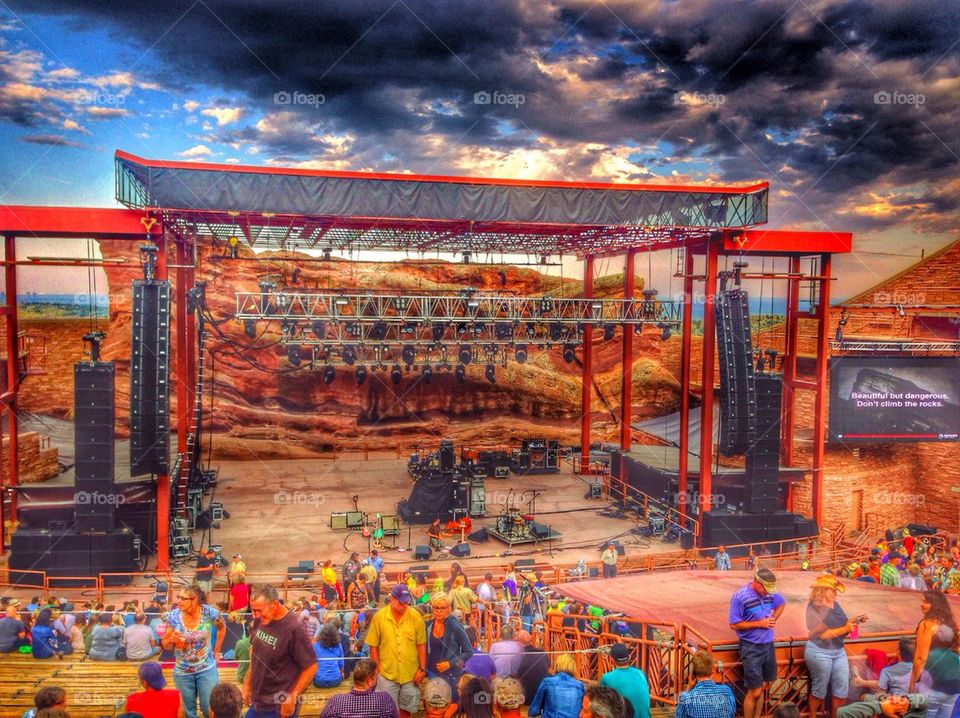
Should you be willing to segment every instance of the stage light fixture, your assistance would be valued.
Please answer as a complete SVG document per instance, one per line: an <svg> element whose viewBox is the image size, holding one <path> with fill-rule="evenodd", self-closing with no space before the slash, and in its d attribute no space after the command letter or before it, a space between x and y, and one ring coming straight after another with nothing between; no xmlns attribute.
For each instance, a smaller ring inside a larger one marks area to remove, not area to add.
<svg viewBox="0 0 960 718"><path fill-rule="evenodd" d="M382 321L377 321L372 326L370 330L370 337L373 339L381 340L385 338L387 334L388 328L387 324Z"/></svg>
<svg viewBox="0 0 960 718"><path fill-rule="evenodd" d="M539 312L541 315L549 313L553 310L553 299L549 297L542 297L539 302Z"/></svg>
<svg viewBox="0 0 960 718"><path fill-rule="evenodd" d="M446 329L446 324L442 322L433 322L431 326L432 336L434 341L437 342L441 341L445 333Z"/></svg>
<svg viewBox="0 0 960 718"><path fill-rule="evenodd" d="M493 364L487 364L485 370L485 377L490 383L495 384L496 382L495 368Z"/></svg>
<svg viewBox="0 0 960 718"><path fill-rule="evenodd" d="M354 365L356 361L357 357L356 349L352 345L348 345L343 348L342 353L342 357L344 361L347 365Z"/></svg>
<svg viewBox="0 0 960 718"><path fill-rule="evenodd" d="M391 370L390 378L393 384L396 385L400 384L402 377L402 372L400 367L398 364L394 364Z"/></svg>
<svg viewBox="0 0 960 718"><path fill-rule="evenodd" d="M482 322L478 322L473 324L472 329L475 335L481 334L485 331L486 325Z"/></svg>
<svg viewBox="0 0 960 718"><path fill-rule="evenodd" d="M232 235L227 238L227 244L229 248L229 254L231 259L235 259L238 257L239 241L237 237Z"/></svg>
<svg viewBox="0 0 960 718"><path fill-rule="evenodd" d="M257 325L256 320L248 319L243 321L244 328L244 332L245 336L251 339L257 339Z"/></svg>
<svg viewBox="0 0 960 718"><path fill-rule="evenodd" d="M337 296L334 303L338 306L345 306L349 304L349 300L343 296Z"/></svg>
<svg viewBox="0 0 960 718"><path fill-rule="evenodd" d="M297 327L296 323L288 321L281 322L281 330L284 335L288 338L297 337Z"/></svg>
<svg viewBox="0 0 960 718"><path fill-rule="evenodd" d="M335 379L336 373L334 367L329 365L324 368L323 380L325 385L331 385Z"/></svg>
<svg viewBox="0 0 960 718"><path fill-rule="evenodd" d="M603 324L604 340L609 341L614 338L615 330L615 325L610 323Z"/></svg>
<svg viewBox="0 0 960 718"><path fill-rule="evenodd" d="M428 385L432 383L432 379L433 371L429 365L425 365L422 371L422 375L424 382Z"/></svg>
<svg viewBox="0 0 960 718"><path fill-rule="evenodd" d="M468 330L467 324L462 323L458 323L455 330L457 337L463 336Z"/></svg>
<svg viewBox="0 0 960 718"><path fill-rule="evenodd" d="M360 365L356 370L356 382L358 386L364 384L367 378L367 371L364 366Z"/></svg>
<svg viewBox="0 0 960 718"><path fill-rule="evenodd" d="M515 360L520 364L525 363L528 357L528 352L527 345L518 345L515 350Z"/></svg>
<svg viewBox="0 0 960 718"><path fill-rule="evenodd" d="M416 353L414 345L405 345L402 347L401 358L408 368L414 363Z"/></svg>
<svg viewBox="0 0 960 718"><path fill-rule="evenodd" d="M301 351L299 345L292 345L287 348L287 358L290 364L296 367L300 366L302 359Z"/></svg>
<svg viewBox="0 0 960 718"><path fill-rule="evenodd" d="M564 328L562 324L558 322L550 323L550 337L552 341L559 341L562 337L564 332Z"/></svg>
<svg viewBox="0 0 960 718"><path fill-rule="evenodd" d="M470 252L466 251L465 251L463 252L462 253L462 263L465 264L469 264L471 260L471 256Z"/></svg>
<svg viewBox="0 0 960 718"><path fill-rule="evenodd" d="M563 358L566 363L573 363L576 357L574 345L566 344L563 349Z"/></svg>
<svg viewBox="0 0 960 718"><path fill-rule="evenodd" d="M458 355L458 359L461 363L465 365L470 363L472 359L472 347L467 344L463 344L459 346Z"/></svg>
<svg viewBox="0 0 960 718"><path fill-rule="evenodd" d="M327 262L331 261L331 248L323 248L322 253L322 260Z"/></svg>
<svg viewBox="0 0 960 718"><path fill-rule="evenodd" d="M399 312L404 312L408 307L409 303L409 299L406 297L396 297L393 301L394 308Z"/></svg>
<svg viewBox="0 0 960 718"><path fill-rule="evenodd" d="M660 337L662 341L666 341L671 337L672 333L670 326L664 323L660 322L655 325L662 330L661 337Z"/></svg>
<svg viewBox="0 0 960 718"><path fill-rule="evenodd" d="M525 329L527 337L532 338L536 337L536 324L530 322L525 325Z"/></svg>
<svg viewBox="0 0 960 718"><path fill-rule="evenodd" d="M322 321L316 320L311 323L311 329L316 338L321 340L325 338L326 332L326 324Z"/></svg>
<svg viewBox="0 0 960 718"><path fill-rule="evenodd" d="M506 322L497 322L495 325L495 335L497 339L504 340L512 338L514 333L514 328L512 323Z"/></svg>
<svg viewBox="0 0 960 718"><path fill-rule="evenodd" d="M592 301L590 307L591 311L594 316L598 316L601 312L603 308L603 303L599 301Z"/></svg>
<svg viewBox="0 0 960 718"><path fill-rule="evenodd" d="M466 381L465 367L463 364L459 364L455 370L455 376L458 381L462 384Z"/></svg>

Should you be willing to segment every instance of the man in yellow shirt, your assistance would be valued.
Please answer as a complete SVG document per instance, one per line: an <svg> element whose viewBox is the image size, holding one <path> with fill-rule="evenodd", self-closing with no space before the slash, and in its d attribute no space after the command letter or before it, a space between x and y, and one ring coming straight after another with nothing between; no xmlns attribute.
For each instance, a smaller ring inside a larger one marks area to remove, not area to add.
<svg viewBox="0 0 960 718"><path fill-rule="evenodd" d="M450 591L448 597L453 609L462 611L465 615L469 613L472 607L478 600L475 592L465 585L465 581L463 576L457 576L454 580L453 588Z"/></svg>
<svg viewBox="0 0 960 718"><path fill-rule="evenodd" d="M231 586L244 581L246 572L246 567L240 554L234 554L231 562L228 568L228 585Z"/></svg>
<svg viewBox="0 0 960 718"><path fill-rule="evenodd" d="M379 676L376 690L388 692L398 706L400 718L408 718L420 709L420 684L426 676L426 632L424 620L417 610L409 607L412 597L406 586L401 583L394 586L390 593L389 604L375 614L367 634L366 642L370 649L370 658L377 664Z"/></svg>

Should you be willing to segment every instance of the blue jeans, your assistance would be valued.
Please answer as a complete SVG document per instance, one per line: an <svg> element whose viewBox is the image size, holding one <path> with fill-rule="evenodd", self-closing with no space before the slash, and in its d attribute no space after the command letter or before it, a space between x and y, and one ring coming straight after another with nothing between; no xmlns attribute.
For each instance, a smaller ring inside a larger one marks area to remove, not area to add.
<svg viewBox="0 0 960 718"><path fill-rule="evenodd" d="M252 705L245 714L245 718L280 718L280 705L274 707L272 706L268 708L259 710ZM298 718L302 703L299 702L291 718Z"/></svg>
<svg viewBox="0 0 960 718"><path fill-rule="evenodd" d="M209 699L212 691L219 681L218 668L215 666L199 673L187 674L174 674L174 684L181 696L186 718L198 718L197 711L197 702L199 698L201 712L205 718L209 717Z"/></svg>
<svg viewBox="0 0 960 718"><path fill-rule="evenodd" d="M828 649L815 645L812 641L808 640L805 646L804 657L810 679L810 692L813 697L822 700L826 697L828 686L834 699L846 699L849 692L849 661L844 648Z"/></svg>
<svg viewBox="0 0 960 718"><path fill-rule="evenodd" d="M314 678L312 682L313 686L317 688L331 688L339 686L342 682L343 678L339 678L334 680L325 680Z"/></svg>
<svg viewBox="0 0 960 718"><path fill-rule="evenodd" d="M958 695L948 694L934 690L930 690L927 695L928 704L926 718L950 718L953 712L958 699Z"/></svg>

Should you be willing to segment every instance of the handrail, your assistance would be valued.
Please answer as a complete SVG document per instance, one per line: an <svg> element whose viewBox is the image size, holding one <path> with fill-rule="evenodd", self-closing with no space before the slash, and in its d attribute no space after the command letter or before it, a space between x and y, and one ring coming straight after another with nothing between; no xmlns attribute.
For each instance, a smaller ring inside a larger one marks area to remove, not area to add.
<svg viewBox="0 0 960 718"><path fill-rule="evenodd" d="M700 536L700 522L689 515L684 516L679 511L665 503L631 486L621 479L615 478L611 474L608 478L608 492L612 493L613 484L619 484L619 494L624 502L630 499L630 491L634 496L634 500L638 499L642 502L644 519L648 517L651 503L659 513L664 515L669 523L683 530L690 530L696 538Z"/></svg>

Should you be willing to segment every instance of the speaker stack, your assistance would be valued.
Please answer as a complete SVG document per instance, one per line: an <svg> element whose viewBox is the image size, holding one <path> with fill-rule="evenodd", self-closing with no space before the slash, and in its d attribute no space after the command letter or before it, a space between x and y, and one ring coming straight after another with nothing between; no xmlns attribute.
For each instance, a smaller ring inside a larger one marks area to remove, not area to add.
<svg viewBox="0 0 960 718"><path fill-rule="evenodd" d="M755 380L757 399L757 432L746 453L746 475L745 510L751 513L764 513L777 511L778 505L778 490L782 385L782 374L761 372L755 375Z"/></svg>
<svg viewBox="0 0 960 718"><path fill-rule="evenodd" d="M133 283L130 415L130 453L131 475L168 473L168 451L169 380L170 283L166 281L138 280Z"/></svg>
<svg viewBox="0 0 960 718"><path fill-rule="evenodd" d="M82 362L75 365L75 427L75 521L77 531L109 532L114 528L114 512L118 502L114 490L115 461L114 454L115 439L114 368L113 362Z"/></svg>
<svg viewBox="0 0 960 718"><path fill-rule="evenodd" d="M728 456L744 454L751 443L756 431L756 393L754 381L753 354L747 291L735 289L717 293L715 301L715 310L720 382L720 424L719 453Z"/></svg>

